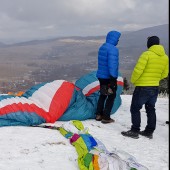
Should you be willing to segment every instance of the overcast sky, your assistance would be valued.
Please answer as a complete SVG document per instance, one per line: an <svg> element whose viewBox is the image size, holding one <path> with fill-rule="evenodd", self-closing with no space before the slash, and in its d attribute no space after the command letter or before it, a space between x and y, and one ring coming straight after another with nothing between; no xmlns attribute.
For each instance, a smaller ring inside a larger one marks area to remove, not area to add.
<svg viewBox="0 0 170 170"><path fill-rule="evenodd" d="M0 42L22 41L36 39L43 39L48 37L53 38L61 36L72 36L77 35L82 36L105 35L109 31L114 29L122 32L124 31L139 30L139 29L157 25L168 24L169 9L168 7L169 3L168 0L0 0Z"/></svg>

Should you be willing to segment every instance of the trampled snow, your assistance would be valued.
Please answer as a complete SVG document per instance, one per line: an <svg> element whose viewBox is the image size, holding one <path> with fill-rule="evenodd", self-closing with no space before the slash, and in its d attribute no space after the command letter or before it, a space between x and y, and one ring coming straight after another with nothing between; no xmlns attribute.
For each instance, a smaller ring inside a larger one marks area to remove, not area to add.
<svg viewBox="0 0 170 170"><path fill-rule="evenodd" d="M78 170L77 158L77 154L75 148L70 144L68 139L61 135L59 131L55 130L42 128L38 127L27 127L18 126L14 127L0 127L0 170ZM131 99L132 95L122 95L122 104L116 113L112 117L115 121L115 123L107 124L103 124L94 120L90 120L82 121L83 125L89 128L89 133L94 137L101 141L106 147L109 151L118 150L122 150L129 153L136 158L139 163L145 166L150 170L169 170L169 125L164 123L169 119L169 98L159 98L156 104L157 120L157 127L154 134L153 139L149 139L142 136L138 139L134 139L122 136L120 131L125 131L130 129L131 123L130 107ZM141 110L142 123L141 121L141 130L143 130L146 124L147 119L146 114L143 107ZM60 126L65 122L59 121L51 125Z"/></svg>

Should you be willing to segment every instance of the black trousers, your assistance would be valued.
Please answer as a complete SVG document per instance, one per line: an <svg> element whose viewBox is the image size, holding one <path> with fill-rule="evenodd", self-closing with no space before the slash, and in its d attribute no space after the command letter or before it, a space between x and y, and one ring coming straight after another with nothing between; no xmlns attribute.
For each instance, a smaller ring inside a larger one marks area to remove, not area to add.
<svg viewBox="0 0 170 170"><path fill-rule="evenodd" d="M136 131L140 131L141 121L141 114L140 110L142 109L143 105L145 105L145 109L147 114L147 124L145 128L145 130L149 133L153 133L156 128L156 112L155 105L156 103L159 90L157 86L153 87L152 86L150 87L135 87L135 89L133 93L130 110L131 111L132 123L131 130Z"/></svg>
<svg viewBox="0 0 170 170"><path fill-rule="evenodd" d="M108 90L110 83L110 79L100 79L99 77L100 87L100 95L98 101L97 107L97 111L96 113L97 115L101 115L104 117L102 118L108 120L110 119L110 115L114 102L114 100L116 96L116 91L113 91L113 94L107 95L106 95L102 92Z"/></svg>

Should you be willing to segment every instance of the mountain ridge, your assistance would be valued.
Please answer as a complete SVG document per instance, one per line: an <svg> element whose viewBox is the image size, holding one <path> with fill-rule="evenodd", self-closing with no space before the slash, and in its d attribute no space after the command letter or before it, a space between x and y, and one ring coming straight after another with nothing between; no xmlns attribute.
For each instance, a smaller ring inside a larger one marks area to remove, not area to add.
<svg viewBox="0 0 170 170"><path fill-rule="evenodd" d="M105 36L87 36L83 37L79 36L70 36L68 37L62 37L54 38L43 40L35 40L23 42L12 44L8 44L0 43L0 82L8 82L29 81L29 87L37 82L41 82L50 81L56 79L63 79L73 81L77 79L81 76L92 71L97 69L97 57L98 49L101 44L105 42ZM166 53L169 55L169 29L168 31L169 23L164 25L156 26L142 29L137 31L123 32L120 39L118 46L120 55L119 64L120 62L120 72L122 73L122 77L129 79L133 68L138 58L143 51L147 49L146 45L147 37L151 35L159 35L161 42L164 45ZM29 88L26 85L22 88ZM18 90L22 87L19 85Z"/></svg>

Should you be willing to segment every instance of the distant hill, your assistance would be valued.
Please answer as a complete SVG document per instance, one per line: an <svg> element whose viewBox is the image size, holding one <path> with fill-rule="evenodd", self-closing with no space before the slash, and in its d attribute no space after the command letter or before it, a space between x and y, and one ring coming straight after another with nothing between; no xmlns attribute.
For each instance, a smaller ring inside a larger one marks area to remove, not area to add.
<svg viewBox="0 0 170 170"><path fill-rule="evenodd" d="M5 44L0 42L0 47L2 47L7 46Z"/></svg>
<svg viewBox="0 0 170 170"><path fill-rule="evenodd" d="M169 28L168 30L169 25L168 24L164 24L166 25L163 25L152 27L147 28L136 31L126 33L122 33L122 35L118 46L120 50L120 66L121 70L125 70L126 73L126 69L128 70L132 70L139 56L143 51L147 49L147 37L151 36L156 35L160 38L160 42L163 46L164 45L166 53L169 55Z"/></svg>
<svg viewBox="0 0 170 170"><path fill-rule="evenodd" d="M126 44L127 45L131 46L132 45L138 46L140 45L144 45L146 42L147 37L155 35L158 35L156 36L160 37L161 43L163 43L163 45L166 45L168 43L169 39L169 24L165 24L165 25L156 26L142 29L141 30L125 33L124 32L121 38L121 44L125 44L125 42L123 41L126 40L130 40L129 44Z"/></svg>
<svg viewBox="0 0 170 170"><path fill-rule="evenodd" d="M59 79L74 80L87 73L92 70L97 69L97 57L98 49L103 42L105 42L105 35L103 36L95 36L81 37L77 36L67 37L62 37L44 40L36 40L7 45L0 43L0 82L14 80L12 81L21 80L27 80L39 82L50 81L55 79ZM156 35L160 37L161 42L165 47L167 54L169 54L169 29L168 31L169 24L157 26L143 29L136 31L127 32L123 32L120 40L118 46L120 50L120 71L123 77L127 77L129 79L132 70L140 54L146 49L146 45L147 37L152 35Z"/></svg>

